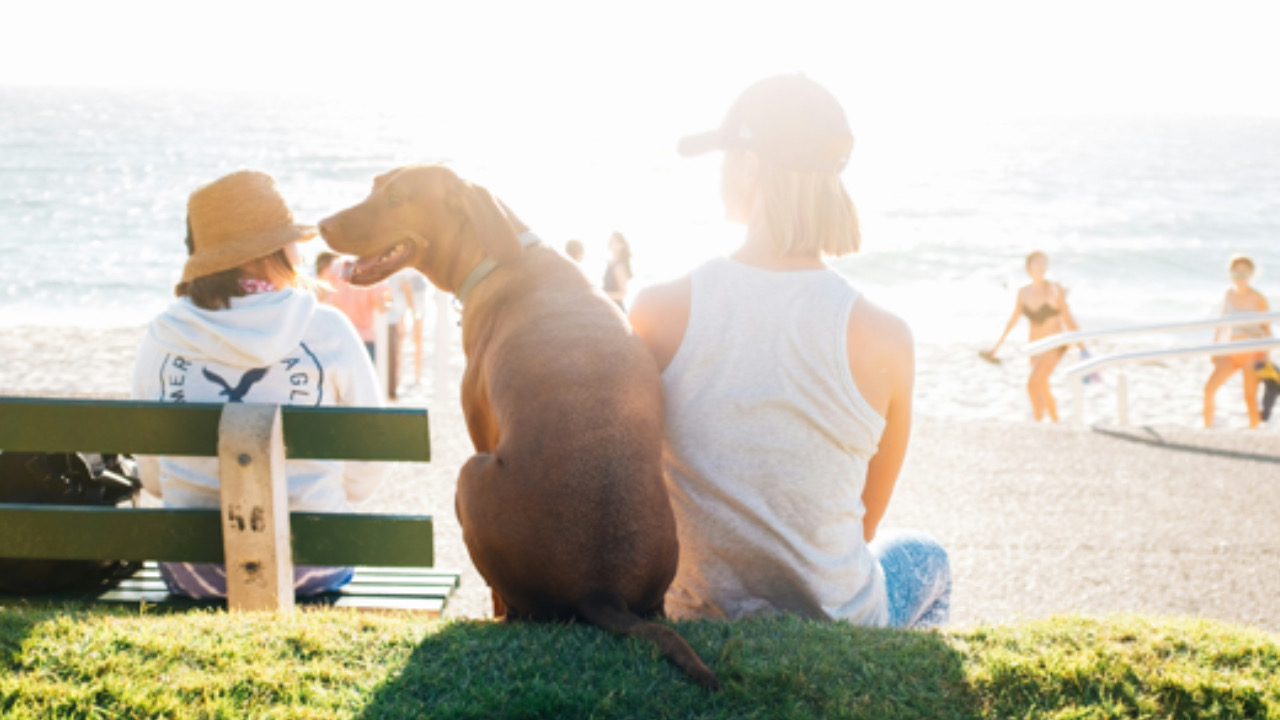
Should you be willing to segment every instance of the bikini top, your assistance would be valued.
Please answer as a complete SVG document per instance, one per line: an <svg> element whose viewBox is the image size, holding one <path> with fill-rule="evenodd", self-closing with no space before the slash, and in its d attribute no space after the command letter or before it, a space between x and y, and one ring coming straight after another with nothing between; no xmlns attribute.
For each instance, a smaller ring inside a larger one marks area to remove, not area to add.
<svg viewBox="0 0 1280 720"><path fill-rule="evenodd" d="M1042 304L1039 309L1033 310L1024 303L1022 306L1022 312L1032 324L1040 324L1058 315L1060 311L1058 309L1047 303Z"/></svg>
<svg viewBox="0 0 1280 720"><path fill-rule="evenodd" d="M1230 339L1234 340L1250 338L1258 338L1267 337L1267 332L1264 326L1260 324L1234 326L1230 331ZM1234 304L1228 295L1224 303L1223 315L1260 312L1255 308L1251 307L1241 307Z"/></svg>

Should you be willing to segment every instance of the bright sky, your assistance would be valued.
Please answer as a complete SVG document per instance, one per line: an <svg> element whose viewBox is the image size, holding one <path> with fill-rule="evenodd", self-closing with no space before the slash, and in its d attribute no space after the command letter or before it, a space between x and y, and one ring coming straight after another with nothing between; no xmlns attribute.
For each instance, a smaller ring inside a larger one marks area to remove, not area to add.
<svg viewBox="0 0 1280 720"><path fill-rule="evenodd" d="M1067 112L1158 112L1280 115L1280 93L1276 93L1280 48L1275 35L1280 5L1269 0L1197 2L1124 0L879 2L666 2L350 2L243 0L162 1L45 0L7 3L0 10L0 84L34 85L309 88L332 92L335 103L352 101L353 88L377 101L430 97L474 114L536 108L639 122L681 116L715 123L735 93L760 76L802 70L838 93L852 116Z"/></svg>

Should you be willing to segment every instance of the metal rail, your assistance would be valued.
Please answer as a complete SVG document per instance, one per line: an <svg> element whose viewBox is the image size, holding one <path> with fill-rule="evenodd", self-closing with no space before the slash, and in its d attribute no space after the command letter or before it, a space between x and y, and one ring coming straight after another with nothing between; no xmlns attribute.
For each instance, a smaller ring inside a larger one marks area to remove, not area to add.
<svg viewBox="0 0 1280 720"><path fill-rule="evenodd" d="M1202 320L1088 331L1076 331L1057 334L1029 344L1021 351L1029 355L1035 355L1057 348L1091 340L1141 334L1163 333L1267 323L1272 321L1280 322L1280 311L1263 313L1244 313Z"/></svg>
<svg viewBox="0 0 1280 720"><path fill-rule="evenodd" d="M1075 421L1079 424L1084 424L1083 388L1085 379L1089 374L1103 368L1150 361L1159 359L1207 355L1226 355L1263 351L1280 348L1280 337L1264 338L1186 347L1130 352L1094 358L1077 364L1067 371L1067 377L1073 388ZM1122 370L1117 378L1117 422L1121 425L1128 425L1127 379ZM1186 324L1176 324L1172 327L1182 327Z"/></svg>

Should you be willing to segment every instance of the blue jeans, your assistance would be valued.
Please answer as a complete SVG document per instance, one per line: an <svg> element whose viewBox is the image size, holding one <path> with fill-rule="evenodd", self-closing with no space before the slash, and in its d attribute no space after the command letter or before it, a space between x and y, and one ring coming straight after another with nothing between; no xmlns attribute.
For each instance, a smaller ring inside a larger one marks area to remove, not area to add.
<svg viewBox="0 0 1280 720"><path fill-rule="evenodd" d="M889 606L889 626L912 629L927 629L944 625L949 619L951 584L951 572L947 553L935 539L926 533L903 530L882 530L867 547L884 570Z"/></svg>
<svg viewBox="0 0 1280 720"><path fill-rule="evenodd" d="M171 594L201 599L225 598L227 593L225 567L220 564L194 563L160 563L159 568L163 579ZM350 582L354 574L353 567L298 566L294 568L295 596L307 596L338 589Z"/></svg>

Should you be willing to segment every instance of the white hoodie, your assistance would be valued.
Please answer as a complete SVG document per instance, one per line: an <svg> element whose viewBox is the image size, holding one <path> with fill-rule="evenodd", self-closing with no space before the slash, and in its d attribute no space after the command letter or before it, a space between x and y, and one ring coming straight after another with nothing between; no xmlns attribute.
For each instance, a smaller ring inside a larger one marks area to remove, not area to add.
<svg viewBox="0 0 1280 720"><path fill-rule="evenodd" d="M367 351L349 320L334 308L320 304L310 292L288 289L230 299L230 309L206 311L183 297L151 322L136 359L132 396L137 399L171 402L250 402L312 406L382 406L382 397ZM384 463L290 460L287 465L290 510L341 513L370 497L387 471ZM220 507L217 458L163 457L139 462L144 486L170 507Z"/></svg>

